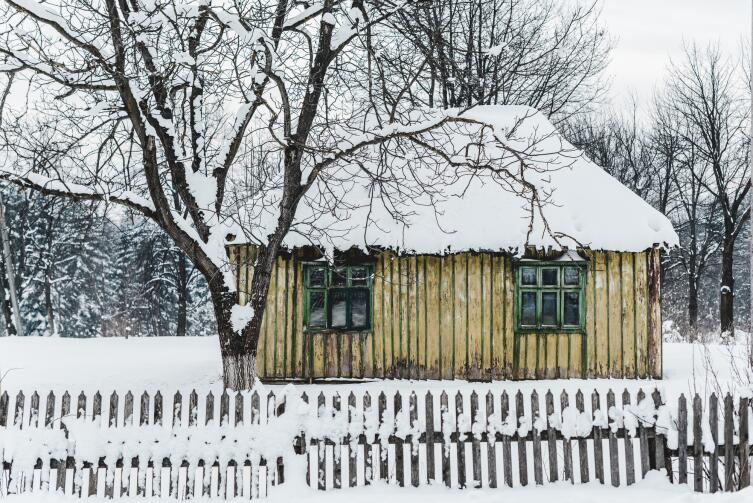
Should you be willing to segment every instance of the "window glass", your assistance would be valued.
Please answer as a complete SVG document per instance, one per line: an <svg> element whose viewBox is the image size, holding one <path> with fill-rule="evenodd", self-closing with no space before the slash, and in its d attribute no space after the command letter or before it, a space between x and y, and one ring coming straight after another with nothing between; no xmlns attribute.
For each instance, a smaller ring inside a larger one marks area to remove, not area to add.
<svg viewBox="0 0 753 503"><path fill-rule="evenodd" d="M559 273L559 269L553 268L542 268L542 286L559 286L558 277Z"/></svg>
<svg viewBox="0 0 753 503"><path fill-rule="evenodd" d="M521 311L520 323L521 325L530 326L536 326L536 292L524 291L526 292L521 292L521 306L520 313Z"/></svg>
<svg viewBox="0 0 753 503"><path fill-rule="evenodd" d="M558 321L557 310L557 292L547 291L541 293L541 326L556 326Z"/></svg>
<svg viewBox="0 0 753 503"><path fill-rule="evenodd" d="M332 270L331 275L331 286L347 286L347 268L337 268Z"/></svg>
<svg viewBox="0 0 753 503"><path fill-rule="evenodd" d="M329 291L330 321L330 327L335 328L343 328L347 327L347 290L341 289L334 289Z"/></svg>
<svg viewBox="0 0 753 503"><path fill-rule="evenodd" d="M309 274L309 287L325 287L326 275L326 268L322 267L311 267Z"/></svg>
<svg viewBox="0 0 753 503"><path fill-rule="evenodd" d="M565 267L563 274L563 281L564 285L569 286L578 286L580 283L580 273L579 268L575 267Z"/></svg>
<svg viewBox="0 0 753 503"><path fill-rule="evenodd" d="M563 325L576 326L580 324L580 297L579 292L568 291L564 293Z"/></svg>
<svg viewBox="0 0 753 503"><path fill-rule="evenodd" d="M326 326L325 313L325 291L312 291L309 295L309 315L308 326L321 328Z"/></svg>
<svg viewBox="0 0 753 503"><path fill-rule="evenodd" d="M537 285L536 269L532 267L524 267L521 271L521 284L527 286L533 286Z"/></svg>
<svg viewBox="0 0 753 503"><path fill-rule="evenodd" d="M351 286L367 286L368 276L368 270L364 267L353 267L351 270Z"/></svg>
<svg viewBox="0 0 753 503"><path fill-rule="evenodd" d="M366 289L353 289L351 292L351 326L354 328L362 328L368 326L369 302L369 291Z"/></svg>

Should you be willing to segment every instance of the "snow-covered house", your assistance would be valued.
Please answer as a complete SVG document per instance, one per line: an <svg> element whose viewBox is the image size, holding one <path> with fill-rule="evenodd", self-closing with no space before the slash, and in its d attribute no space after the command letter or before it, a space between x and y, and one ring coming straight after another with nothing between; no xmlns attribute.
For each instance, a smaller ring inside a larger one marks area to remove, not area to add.
<svg viewBox="0 0 753 503"><path fill-rule="evenodd" d="M360 211L351 204L342 232L328 233L329 261L311 243L311 237L293 233L285 240L289 250L278 257L270 288L257 359L257 371L262 379L373 378L450 379L525 379L583 377L662 377L660 257L662 249L677 245L677 236L667 218L571 147L540 114L521 107L483 107L477 114L502 118L524 115L532 126L517 129L519 135L534 131L557 143L556 153L529 156L537 168L529 178L547 198L540 211L531 212L530 202L522 194L478 178L457 181L456 191L433 205L418 204L408 222L395 223L372 207ZM256 247L236 242L228 246L242 302L247 299ZM347 196L363 197L355 186L347 188Z"/></svg>

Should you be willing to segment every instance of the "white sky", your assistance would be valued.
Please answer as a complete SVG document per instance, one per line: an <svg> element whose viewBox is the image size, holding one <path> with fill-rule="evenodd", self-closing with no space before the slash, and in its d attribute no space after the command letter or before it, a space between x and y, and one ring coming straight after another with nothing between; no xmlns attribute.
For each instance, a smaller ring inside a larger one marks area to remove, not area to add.
<svg viewBox="0 0 753 503"><path fill-rule="evenodd" d="M721 49L730 54L739 55L742 40L751 40L751 0L602 0L602 20L611 36L616 40L608 72L612 80L612 99L615 106L623 105L632 93L641 101L650 99L654 90L663 83L670 58L678 60L682 57L683 41L701 43L718 42Z"/></svg>

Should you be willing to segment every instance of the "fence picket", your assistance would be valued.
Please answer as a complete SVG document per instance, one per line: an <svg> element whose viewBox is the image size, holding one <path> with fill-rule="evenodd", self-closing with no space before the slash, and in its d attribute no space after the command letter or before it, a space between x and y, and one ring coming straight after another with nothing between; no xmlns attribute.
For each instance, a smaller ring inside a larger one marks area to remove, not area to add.
<svg viewBox="0 0 753 503"><path fill-rule="evenodd" d="M440 397L440 425L442 434L441 449L441 454L442 458L441 462L442 472L442 479L446 487L451 487L451 476L450 445L445 440L451 432L449 431L450 427L449 423L449 397L444 389Z"/></svg>
<svg viewBox="0 0 753 503"><path fill-rule="evenodd" d="M39 419L40 399L39 393L35 390L31 396L30 403L30 410L28 423L30 427L37 428Z"/></svg>
<svg viewBox="0 0 753 503"><path fill-rule="evenodd" d="M548 449L549 471L549 481L553 482L558 480L557 440L557 435L551 420L551 418L554 413L554 399L551 390L548 390L545 396L546 415L547 423L547 441Z"/></svg>
<svg viewBox="0 0 753 503"><path fill-rule="evenodd" d="M587 442L585 438L579 437L578 442L579 450L580 482L584 483L590 480L587 445ZM584 396L581 390L579 389L576 394L576 408L579 414L583 414L585 410Z"/></svg>
<svg viewBox="0 0 753 503"><path fill-rule="evenodd" d="M678 483L683 484L687 484L687 405L685 395L681 394L679 398L678 407L678 417L677 421L678 435Z"/></svg>
<svg viewBox="0 0 753 503"><path fill-rule="evenodd" d="M698 492L703 492L703 459L702 436L702 408L701 397L696 393L693 400L693 460L694 482L694 490Z"/></svg>
<svg viewBox="0 0 753 503"><path fill-rule="evenodd" d="M713 445L713 449L709 456L709 489L711 493L716 493L720 486L718 474L718 399L715 393L712 393L709 398L709 422L711 437Z"/></svg>
<svg viewBox="0 0 753 503"><path fill-rule="evenodd" d="M725 478L725 491L734 491L734 486L735 463L734 454L734 412L733 399L731 395L727 393L724 400L724 456Z"/></svg>
<svg viewBox="0 0 753 503"><path fill-rule="evenodd" d="M380 439L380 445L378 450L379 460L379 478L385 481L389 479L388 468L388 453L386 439ZM386 396L384 392L380 392L378 399L378 416L380 428L380 431L383 431L382 427L385 421L385 415L387 407Z"/></svg>
<svg viewBox="0 0 753 503"><path fill-rule="evenodd" d="M496 438L494 425L492 424L494 413L494 397L491 391L488 391L486 395L486 430L488 435L487 448L488 480L488 486L491 488L497 488L497 474L496 451Z"/></svg>
<svg viewBox="0 0 753 503"><path fill-rule="evenodd" d="M574 482L572 462L572 438L563 438L563 446L564 480L568 480L572 483ZM561 409L563 413L569 406L569 398L567 393L564 389L560 395Z"/></svg>
<svg viewBox="0 0 753 503"><path fill-rule="evenodd" d="M14 412L14 425L21 429L23 424L23 419L25 400L25 396L23 391L19 391L16 397L15 407Z"/></svg>
<svg viewBox="0 0 753 503"><path fill-rule="evenodd" d="M750 403L750 399L745 397L740 397L738 412L739 420L739 444L738 448L739 462L739 489L743 489L750 486L749 445L748 415Z"/></svg>
<svg viewBox="0 0 753 503"><path fill-rule="evenodd" d="M653 455L654 463L652 467L658 470L666 468L670 482L672 479L671 463L668 467L666 452L665 448L666 444L666 438L665 434L655 430ZM652 394L654 406L657 410L663 405L661 397L661 393L656 388Z"/></svg>
<svg viewBox="0 0 753 503"><path fill-rule="evenodd" d="M644 479L650 469L649 458L649 451L648 438L646 424L642 418L639 418L638 424L639 432L639 441L641 461L641 475ZM639 408L646 398L646 395L641 387L637 395L637 401Z"/></svg>
<svg viewBox="0 0 753 503"><path fill-rule="evenodd" d="M595 479L604 485L603 443L602 428L598 425L594 425L593 430L594 460L594 471ZM595 419L595 414L602 414L600 403L600 397L597 391L595 389L592 393L592 414Z"/></svg>
<svg viewBox="0 0 753 503"><path fill-rule="evenodd" d="M533 437L533 451L534 473L535 485L543 485L543 474L541 454L541 441L540 432L536 425L538 421L539 411L539 398L538 393L534 390L531 394L531 420L532 422L531 429Z"/></svg>
<svg viewBox="0 0 753 503"><path fill-rule="evenodd" d="M234 425L242 425L244 422L244 399L243 392L237 391L235 396L235 400L234 404L235 408L234 419Z"/></svg>
<svg viewBox="0 0 753 503"><path fill-rule="evenodd" d="M427 391L425 398L425 426L427 477L427 483L431 483L436 479L435 468L435 454L434 431L434 409L433 396L430 391Z"/></svg>
<svg viewBox="0 0 753 503"><path fill-rule="evenodd" d="M634 458L633 441L631 435L626 432L624 436L625 457L626 465L626 481L627 485L631 485L635 483L635 469ZM627 410L631 402L630 392L625 387L622 396L623 413L628 413Z"/></svg>
<svg viewBox="0 0 753 503"><path fill-rule="evenodd" d="M394 442L395 456L395 479L400 487L404 487L404 451L403 447L404 443L403 440L396 437ZM403 415L402 397L399 391L397 391L394 396L394 422L395 420L393 431L394 431L399 423L399 417Z"/></svg>
<svg viewBox="0 0 753 503"><path fill-rule="evenodd" d="M465 443L464 438L464 432L461 431L461 420L463 417L463 398L462 393L458 391L455 397L456 427L455 433L457 438L456 444L457 472L458 487L462 488L466 487Z"/></svg>
<svg viewBox="0 0 753 503"><path fill-rule="evenodd" d="M342 487L342 464L341 459L342 447L340 441L335 441L333 447L333 466L334 470L333 479L333 486L336 490ZM335 393L333 397L333 410L336 417L340 415L341 411L341 399L339 394Z"/></svg>
<svg viewBox="0 0 753 503"><path fill-rule="evenodd" d="M472 437L471 443L472 459L472 466L473 486L479 489L482 485L481 474L481 457L480 440L472 433L471 433ZM478 395L475 390L471 394L471 401L470 405L471 409L471 432L473 432L474 430L473 426L478 422L478 410L479 406L478 399Z"/></svg>
<svg viewBox="0 0 753 503"><path fill-rule="evenodd" d="M521 485L525 486L528 484L527 461L527 452L526 445L527 441L526 437L519 436L517 444L518 450L518 458L519 478ZM516 395L516 426L520 426L522 417L524 416L524 405L522 392L519 389Z"/></svg>
<svg viewBox="0 0 753 503"><path fill-rule="evenodd" d="M318 490L326 490L326 442L322 439L317 439L316 445L317 447L317 470ZM320 392L317 398L317 417L323 417L325 413L325 397L322 391Z"/></svg>
<svg viewBox="0 0 753 503"><path fill-rule="evenodd" d="M503 470L505 483L508 487L512 487L512 465L511 442L511 438L508 434L503 434L502 442L503 454ZM506 391L503 391L500 402L500 414L503 424L510 421L509 408L509 397Z"/></svg>
<svg viewBox="0 0 753 503"><path fill-rule="evenodd" d="M410 468L411 476L411 484L414 488L419 486L419 438L414 437L412 434L408 436L408 442L410 449L410 460L411 464ZM409 399L409 418L411 430L415 429L418 421L418 402L416 392L411 392Z"/></svg>
<svg viewBox="0 0 753 503"><path fill-rule="evenodd" d="M618 449L617 437L612 428L609 428L608 438L610 461L610 471L611 483L613 487L618 487L620 483ZM607 394L607 415L615 406L615 397L614 392L610 389Z"/></svg>
<svg viewBox="0 0 753 503"><path fill-rule="evenodd" d="M349 487L355 487L357 484L357 455L359 448L359 436L351 437L350 434L347 438L348 448L348 463ZM356 409L356 397L352 390L348 396L348 420L351 425L355 422L354 413ZM363 429L363 425L359 425L359 430Z"/></svg>
<svg viewBox="0 0 753 503"><path fill-rule="evenodd" d="M9 397L7 391L3 391L0 397L0 427L7 427L7 417L8 411Z"/></svg>
<svg viewBox="0 0 753 503"><path fill-rule="evenodd" d="M366 443L364 445L364 485L370 485L374 477L373 456L377 446ZM368 416L373 415L371 399L371 396L368 391L364 393L362 405L364 417L364 422L368 421Z"/></svg>

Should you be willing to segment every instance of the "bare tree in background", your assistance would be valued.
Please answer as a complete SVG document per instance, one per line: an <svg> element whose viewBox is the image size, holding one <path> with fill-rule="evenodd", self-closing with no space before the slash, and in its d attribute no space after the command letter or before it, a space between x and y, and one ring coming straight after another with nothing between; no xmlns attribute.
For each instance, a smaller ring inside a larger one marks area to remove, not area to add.
<svg viewBox="0 0 753 503"><path fill-rule="evenodd" d="M734 249L737 238L750 217L749 193L751 185L748 155L748 140L745 133L745 127L748 111L743 98L742 77L735 62L725 58L717 48L700 49L694 45L686 49L684 61L673 66L667 90L666 100L681 121L677 131L698 157L699 161L708 165L708 175L694 172L697 182L714 197L721 213L723 224L721 251L720 320L722 332L732 336L734 332L734 311L733 298L735 291L734 264Z"/></svg>
<svg viewBox="0 0 753 503"><path fill-rule="evenodd" d="M428 205L442 197L442 188L462 177L485 173L503 187L530 199L532 219L543 200L525 176L536 141L515 138L516 125L503 132L464 110L419 110L408 97L419 73L401 83L385 60L377 58L405 40L387 25L399 13L419 14L425 5L384 0L342 2L331 0L312 6L288 2L240 1L228 6L130 0L80 0L59 3L28 0L5 0L0 16L7 21L0 37L1 69L25 77L34 94L29 108L14 113L12 124L2 129L8 159L1 178L48 195L120 204L155 221L208 281L221 347L225 385L239 390L253 386L255 357L273 264L291 231L325 247L330 231L319 217L332 214L343 218L358 207L383 206L396 221L407 219L416 200ZM251 287L250 306L241 306L226 252L227 239L238 232L259 246ZM367 201L346 202L347 196L359 187L369 196ZM43 163L30 154L43 149Z"/></svg>
<svg viewBox="0 0 753 503"><path fill-rule="evenodd" d="M444 0L440 2L432 2L418 12L403 10L390 21L407 43L396 45L393 51L386 51L382 58L388 62L401 61L401 84L415 78L416 84L406 89L414 102L443 108L469 106L475 104L508 104L533 106L556 120L563 120L591 109L594 102L603 96L608 84L603 75L611 43L599 22L599 10L596 3L568 3L552 0Z"/></svg>

